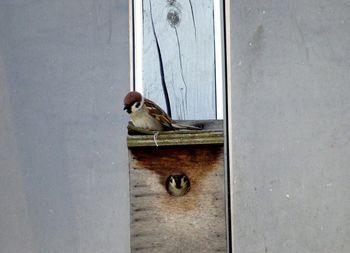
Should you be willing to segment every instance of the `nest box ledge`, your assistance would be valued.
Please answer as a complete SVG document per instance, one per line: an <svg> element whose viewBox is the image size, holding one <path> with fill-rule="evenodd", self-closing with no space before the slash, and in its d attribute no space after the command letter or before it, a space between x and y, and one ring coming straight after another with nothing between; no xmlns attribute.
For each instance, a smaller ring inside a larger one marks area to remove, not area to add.
<svg viewBox="0 0 350 253"><path fill-rule="evenodd" d="M201 121L197 120L195 121L179 121L179 123L184 123L188 125L202 126L202 130L185 130L163 131L158 132L154 131L149 131L135 128L130 122L128 128L128 133L127 144L129 148L137 147L158 146L174 146L193 145L224 144L223 121L221 120L209 120Z"/></svg>

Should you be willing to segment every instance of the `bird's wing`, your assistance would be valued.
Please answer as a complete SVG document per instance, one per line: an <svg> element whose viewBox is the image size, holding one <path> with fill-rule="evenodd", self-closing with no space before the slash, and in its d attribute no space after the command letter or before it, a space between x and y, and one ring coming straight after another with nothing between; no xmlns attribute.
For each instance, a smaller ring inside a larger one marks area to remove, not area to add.
<svg viewBox="0 0 350 253"><path fill-rule="evenodd" d="M172 119L168 116L168 114L163 111L159 106L152 101L148 99L145 98L144 100L144 104L148 110L150 115L159 121L163 125L166 127L173 129L172 123L173 123Z"/></svg>

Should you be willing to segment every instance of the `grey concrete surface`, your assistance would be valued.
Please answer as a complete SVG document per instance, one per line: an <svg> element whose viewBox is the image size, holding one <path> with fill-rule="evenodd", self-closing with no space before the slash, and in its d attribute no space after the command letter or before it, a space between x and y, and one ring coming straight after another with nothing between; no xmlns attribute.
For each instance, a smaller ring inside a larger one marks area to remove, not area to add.
<svg viewBox="0 0 350 253"><path fill-rule="evenodd" d="M0 253L41 253L113 252L122 253L129 252L129 217L126 131L127 117L122 110L122 100L129 87L128 14L128 0L102 0L92 1L68 0L58 1L22 0L1 0L0 5Z"/></svg>
<svg viewBox="0 0 350 253"><path fill-rule="evenodd" d="M234 253L272 252L277 253L327 253L331 252L350 253L350 59L350 2L346 0L299 0L291 1L269 0L233 0L231 4L232 78L233 142L234 148L233 171L234 175L233 196Z"/></svg>

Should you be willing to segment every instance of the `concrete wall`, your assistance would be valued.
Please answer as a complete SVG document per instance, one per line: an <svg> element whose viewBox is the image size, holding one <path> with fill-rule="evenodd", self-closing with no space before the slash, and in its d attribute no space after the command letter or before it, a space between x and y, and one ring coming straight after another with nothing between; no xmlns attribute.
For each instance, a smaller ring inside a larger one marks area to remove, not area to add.
<svg viewBox="0 0 350 253"><path fill-rule="evenodd" d="M303 253L327 253L331 252L344 253L350 252L350 63L350 2L346 0L329 1L325 0L299 0L291 1L269 0L232 0L231 5L232 76L233 146L233 171L234 175L233 194L234 253L264 252Z"/></svg>
<svg viewBox="0 0 350 253"><path fill-rule="evenodd" d="M0 241L1 253L64 252L68 253L129 252L129 217L126 133L127 116L122 110L122 100L129 87L128 0L71 0L51 1L29 0L1 0L0 5Z"/></svg>

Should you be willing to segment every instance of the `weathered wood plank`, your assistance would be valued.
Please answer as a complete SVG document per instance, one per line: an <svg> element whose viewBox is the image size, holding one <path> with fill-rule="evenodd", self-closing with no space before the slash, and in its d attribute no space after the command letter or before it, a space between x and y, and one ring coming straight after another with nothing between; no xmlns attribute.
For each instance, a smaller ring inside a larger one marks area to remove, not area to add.
<svg viewBox="0 0 350 253"><path fill-rule="evenodd" d="M223 145L207 145L205 146L189 146L179 149L175 147L164 147L134 148L130 150L130 191L131 213L131 252L176 253L199 252L203 253L222 252L226 251L224 179ZM166 177L177 172L185 173L191 181L191 189L187 194L181 197L174 197L168 194L165 188Z"/></svg>
<svg viewBox="0 0 350 253"><path fill-rule="evenodd" d="M180 123L191 125L200 125L204 128L201 130L186 130L164 131L159 132L153 131L149 131L142 129L135 128L130 123L128 127L129 133L127 140L128 147L160 146L170 146L193 145L220 144L224 145L223 121L208 121L180 121Z"/></svg>
<svg viewBox="0 0 350 253"><path fill-rule="evenodd" d="M198 132L196 133L183 133L163 134L161 133L157 135L138 135L128 136L127 142L129 147L155 146L170 146L193 145L218 144L224 144L224 137L223 132Z"/></svg>
<svg viewBox="0 0 350 253"><path fill-rule="evenodd" d="M216 119L215 74L215 52L213 6L213 0L165 0L159 1L143 0L143 83L144 95L152 100L156 101L159 105L165 109L166 107L162 85L160 66L162 62L164 74L164 80L168 91L173 119ZM157 48L158 43L160 55L159 54Z"/></svg>

